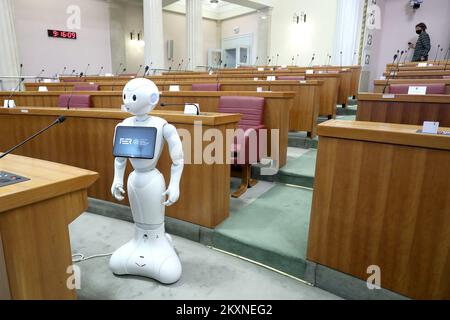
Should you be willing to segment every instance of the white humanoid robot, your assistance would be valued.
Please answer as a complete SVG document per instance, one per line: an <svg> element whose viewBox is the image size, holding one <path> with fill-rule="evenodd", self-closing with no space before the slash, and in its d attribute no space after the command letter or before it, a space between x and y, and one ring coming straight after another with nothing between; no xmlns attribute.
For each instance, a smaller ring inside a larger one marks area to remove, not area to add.
<svg viewBox="0 0 450 320"><path fill-rule="evenodd" d="M135 116L122 121L118 126L133 127L147 127L156 128L156 139L153 159L141 159L129 158L135 171L130 174L127 189L135 226L135 234L133 239L115 252L110 261L110 267L115 275L137 275L155 279L164 284L171 284L176 282L181 278L182 269L180 261L173 247L170 236L166 235L164 226L165 206L170 206L179 200L179 186L184 165L184 158L181 140L175 127L169 124L163 119L148 115L159 101L159 91L157 87L150 79L134 79L127 83L123 91L123 100L127 111ZM125 193L123 182L127 158L115 157L115 176L111 191L114 197L119 201L123 201ZM164 144L164 140L167 141L172 162L171 177L169 186L166 191L164 176L156 169Z"/></svg>

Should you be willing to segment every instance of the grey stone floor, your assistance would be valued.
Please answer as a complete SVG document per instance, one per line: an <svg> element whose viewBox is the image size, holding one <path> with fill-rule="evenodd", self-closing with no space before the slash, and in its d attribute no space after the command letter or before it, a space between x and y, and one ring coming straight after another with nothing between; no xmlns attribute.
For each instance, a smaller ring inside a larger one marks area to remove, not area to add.
<svg viewBox="0 0 450 320"><path fill-rule="evenodd" d="M306 285L296 280L251 263L208 248L200 244L178 237L173 237L176 248L180 256L183 266L183 275L181 280L174 285L166 286L149 279L134 277L116 277L108 269L108 257L89 260L77 264L81 271L81 288L78 292L79 299L103 299L176 300L192 299L197 300L213 300L217 299L230 300L275 300L279 299L296 300L318 300L341 299L336 296L320 289ZM86 256L112 252L130 239L133 234L133 224L93 214L86 213L70 225L71 242L73 253L82 253Z"/></svg>

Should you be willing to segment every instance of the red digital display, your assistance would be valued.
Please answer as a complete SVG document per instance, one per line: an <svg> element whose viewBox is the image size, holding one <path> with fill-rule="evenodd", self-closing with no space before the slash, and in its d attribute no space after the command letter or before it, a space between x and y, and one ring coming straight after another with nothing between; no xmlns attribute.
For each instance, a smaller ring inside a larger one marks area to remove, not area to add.
<svg viewBox="0 0 450 320"><path fill-rule="evenodd" d="M48 30L48 36L54 38L72 39L73 40L77 39L77 33L75 32L66 31L54 30Z"/></svg>

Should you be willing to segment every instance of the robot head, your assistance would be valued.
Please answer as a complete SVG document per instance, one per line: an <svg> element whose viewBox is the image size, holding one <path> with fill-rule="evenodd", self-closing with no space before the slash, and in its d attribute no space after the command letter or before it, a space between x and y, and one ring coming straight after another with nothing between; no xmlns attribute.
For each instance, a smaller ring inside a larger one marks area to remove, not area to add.
<svg viewBox="0 0 450 320"><path fill-rule="evenodd" d="M141 78L137 78L130 81L125 85L123 92L123 99L127 112L128 112L134 115L144 115L152 111L158 102L159 100L159 91L157 87L154 82L148 79Z"/></svg>

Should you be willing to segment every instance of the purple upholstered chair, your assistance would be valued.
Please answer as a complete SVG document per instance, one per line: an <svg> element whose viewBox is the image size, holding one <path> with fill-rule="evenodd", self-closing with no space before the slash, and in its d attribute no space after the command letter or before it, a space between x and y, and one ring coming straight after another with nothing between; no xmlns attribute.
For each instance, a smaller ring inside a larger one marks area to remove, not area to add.
<svg viewBox="0 0 450 320"><path fill-rule="evenodd" d="M69 107L70 108L90 108L91 106L91 96L89 95L66 94L65 94L59 96L59 107L65 108Z"/></svg>
<svg viewBox="0 0 450 320"><path fill-rule="evenodd" d="M240 169L240 177L242 181L239 190L231 195L235 198L240 197L250 187L252 187L258 182L251 179L251 165L259 162L262 154L265 150L260 150L260 130L264 128L264 108L265 102L264 98L244 96L221 96L219 103L219 113L238 113L242 115L241 120L238 125L238 130L235 136L235 140L232 149L233 169Z"/></svg>
<svg viewBox="0 0 450 320"><path fill-rule="evenodd" d="M450 76L443 76L443 79L450 79Z"/></svg>
<svg viewBox="0 0 450 320"><path fill-rule="evenodd" d="M305 77L301 76L278 76L277 79L281 81L300 81L305 80Z"/></svg>
<svg viewBox="0 0 450 320"><path fill-rule="evenodd" d="M100 87L98 84L91 84L85 83L87 84L75 84L73 88L74 91L99 91Z"/></svg>
<svg viewBox="0 0 450 320"><path fill-rule="evenodd" d="M206 83L202 84L193 84L192 87L192 91L219 91L221 90L221 86L220 83Z"/></svg>
<svg viewBox="0 0 450 320"><path fill-rule="evenodd" d="M409 88L409 87L413 86L415 87L419 86L423 86L427 87L426 95L427 94L445 94L446 92L446 88L445 84L391 84L389 88L389 93L396 94L408 94Z"/></svg>

